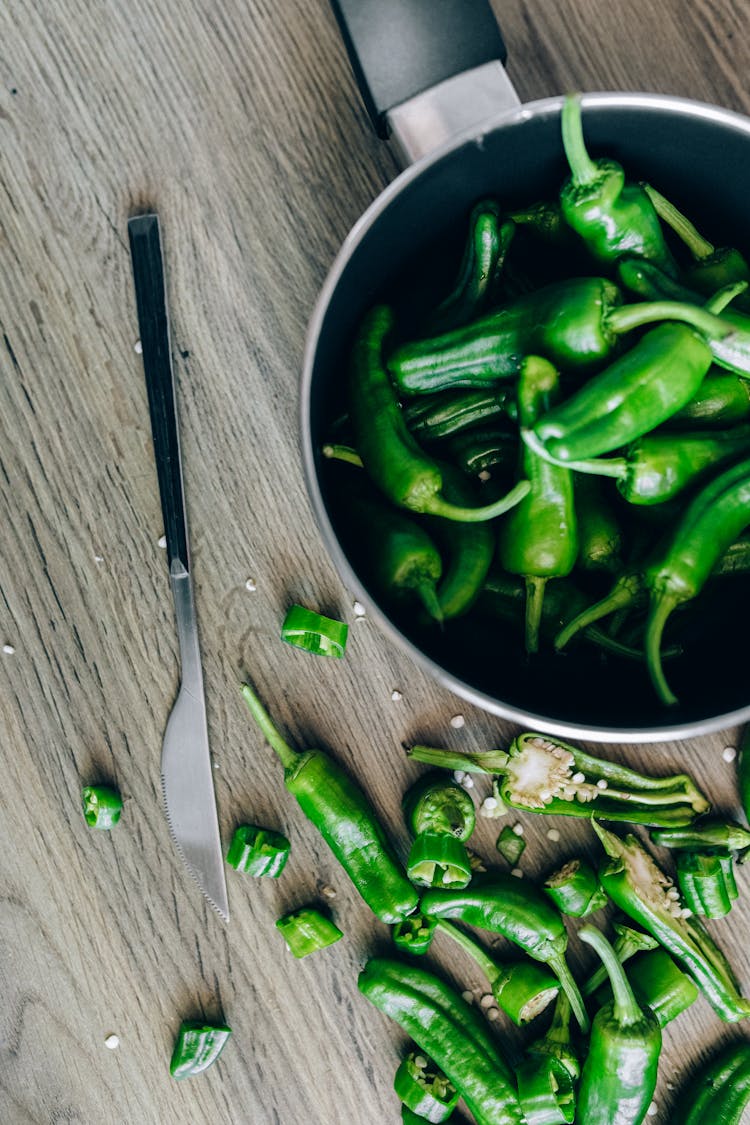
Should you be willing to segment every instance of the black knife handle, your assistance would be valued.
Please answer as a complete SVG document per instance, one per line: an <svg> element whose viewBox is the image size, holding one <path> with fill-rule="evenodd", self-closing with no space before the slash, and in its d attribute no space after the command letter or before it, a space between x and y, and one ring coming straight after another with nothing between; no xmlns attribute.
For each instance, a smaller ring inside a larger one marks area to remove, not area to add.
<svg viewBox="0 0 750 1125"><path fill-rule="evenodd" d="M177 560L189 572L189 558L173 368L172 363L164 268L158 217L155 213L131 217L128 227L140 336L151 420L152 432L169 564Z"/></svg>
<svg viewBox="0 0 750 1125"><path fill-rule="evenodd" d="M497 21L488 0L330 0L367 110L379 135L387 137L386 114L396 106L448 79L492 61L505 62L507 54Z"/></svg>

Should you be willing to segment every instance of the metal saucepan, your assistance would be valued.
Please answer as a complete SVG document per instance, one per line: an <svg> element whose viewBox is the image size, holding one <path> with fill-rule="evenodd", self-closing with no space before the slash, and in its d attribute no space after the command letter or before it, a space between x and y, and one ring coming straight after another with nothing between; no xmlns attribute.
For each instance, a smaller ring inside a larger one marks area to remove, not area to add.
<svg viewBox="0 0 750 1125"><path fill-rule="evenodd" d="M459 696L526 727L598 741L662 741L725 728L750 719L750 691L744 647L750 597L733 587L731 616L717 616L707 639L689 649L669 670L684 703L677 712L660 708L641 666L606 665L579 646L574 654L524 662L517 639L497 624L457 641L451 633L419 633L379 605L356 569L320 450L328 422L342 410L348 353L359 320L372 304L440 266L434 247L452 246L457 254L472 204L491 194L510 207L556 195L566 171L560 136L560 96L521 105L504 71L505 50L488 0L332 0L367 107L380 134L397 145L406 168L361 217L336 258L314 311L307 340L301 395L301 429L306 483L325 543L347 587L366 604L388 637L405 649L418 664ZM680 98L636 93L595 93L583 97L585 135L591 151L620 159L632 177L646 178L693 216L703 217L713 239L750 248L750 119L720 108Z"/></svg>

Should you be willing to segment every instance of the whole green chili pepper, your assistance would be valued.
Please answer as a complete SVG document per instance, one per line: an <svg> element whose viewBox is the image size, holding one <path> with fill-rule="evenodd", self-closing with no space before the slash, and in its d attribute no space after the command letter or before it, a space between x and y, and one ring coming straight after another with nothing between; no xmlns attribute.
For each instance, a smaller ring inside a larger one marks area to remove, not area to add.
<svg viewBox="0 0 750 1125"><path fill-rule="evenodd" d="M511 1019L516 1026L523 1026L538 1016L559 994L560 988L557 978L547 969L536 961L525 959L501 965L488 955L479 943L461 930L444 919L435 920L438 930L450 937L475 961L489 981L493 997L499 1006Z"/></svg>
<svg viewBox="0 0 750 1125"><path fill-rule="evenodd" d="M398 949L416 955L426 954L431 945L438 922L421 914L412 914L394 926L392 933L393 941Z"/></svg>
<svg viewBox="0 0 750 1125"><path fill-rule="evenodd" d="M459 521L483 521L501 514L520 501L530 488L529 482L519 482L510 494L485 507L469 509L450 504L442 494L443 480L438 464L422 450L408 430L394 389L383 361L383 345L393 325L393 313L386 306L376 306L363 320L354 344L349 385L349 403L356 448L369 475L382 492L398 506Z"/></svg>
<svg viewBox="0 0 750 1125"><path fill-rule="evenodd" d="M633 834L623 839L605 830L595 819L592 824L601 840L608 858L599 870L600 882L618 908L655 937L693 979L719 1016L725 1021L734 1022L750 1016L750 1002L742 996L727 960L701 925L685 911L677 889Z"/></svg>
<svg viewBox="0 0 750 1125"><path fill-rule="evenodd" d="M669 1118L669 1125L705 1125L706 1121L715 1122L719 1125L740 1125L745 1109L750 1103L750 1040L739 1040L724 1047L696 1072L683 1090Z"/></svg>
<svg viewBox="0 0 750 1125"><path fill-rule="evenodd" d="M478 1013L451 987L432 974L412 965L405 966L388 958L370 958L358 977L358 988L367 999L399 1025L445 1074L462 1097L479 1125L522 1125L523 1120L511 1073L496 1044Z"/></svg>
<svg viewBox="0 0 750 1125"><path fill-rule="evenodd" d="M458 1091L438 1066L431 1060L417 1051L411 1051L403 1059L396 1072L394 1079L394 1089L401 1102L415 1114L419 1120L434 1123L442 1123L448 1119L459 1099Z"/></svg>
<svg viewBox="0 0 750 1125"><path fill-rule="evenodd" d="M671 429L727 427L747 421L750 416L750 382L737 374L713 365L691 400L664 424Z"/></svg>
<svg viewBox="0 0 750 1125"><path fill-rule="evenodd" d="M447 455L459 469L471 476L479 476L486 474L493 476L514 471L517 465L520 444L517 431L513 432L497 426L483 426L450 436L445 443Z"/></svg>
<svg viewBox="0 0 750 1125"><path fill-rule="evenodd" d="M710 918L719 918L728 914L738 894L731 853L714 849L707 851L681 850L677 852L676 861L677 880L685 906L695 914Z"/></svg>
<svg viewBox="0 0 750 1125"><path fill-rule="evenodd" d="M175 1079L180 1080L203 1072L216 1061L226 1045L232 1033L228 1026L221 1024L210 1024L204 1021L188 1020L181 1024L170 1063L170 1073Z"/></svg>
<svg viewBox="0 0 750 1125"><path fill-rule="evenodd" d="M578 530L579 550L576 565L586 572L620 572L623 567L622 553L623 547L623 536L621 524L615 511L603 489L602 482L591 476L582 474L575 477L575 506Z"/></svg>
<svg viewBox="0 0 750 1125"><path fill-rule="evenodd" d="M448 331L478 316L486 305L497 283L497 278L512 242L516 224L510 219L501 220L498 204L491 200L483 200L475 205L469 217L469 230L462 259L453 289L428 319L428 331L432 333Z"/></svg>
<svg viewBox="0 0 750 1125"><path fill-rule="evenodd" d="M488 523L458 523L437 517L424 517L429 531L440 549L444 569L436 591L439 614L432 613L433 618L442 622L466 613L480 594L495 552L495 533ZM440 462L444 495L449 502L469 506L476 501L476 486L458 468Z"/></svg>
<svg viewBox="0 0 750 1125"><path fill-rule="evenodd" d="M553 1012L552 1021L545 1035L534 1041L526 1048L527 1054L554 1058L563 1065L574 1082L578 1080L581 1071L579 1054L573 1039L571 1024L571 1016L572 1012L569 999L562 990L558 995Z"/></svg>
<svg viewBox="0 0 750 1125"><path fill-rule="evenodd" d="M660 652L661 637L666 621L677 606L698 596L719 558L750 522L750 459L746 459L727 469L708 483L691 501L659 558L646 570L646 582L650 592L650 605L645 638L647 666L657 694L665 705L675 705L678 701L668 685L661 665Z"/></svg>
<svg viewBox="0 0 750 1125"><path fill-rule="evenodd" d="M629 960L626 975L639 1002L650 1009L656 1017L659 1025L663 1028L694 1003L700 993L693 980L678 967L668 952L662 948L656 948ZM595 994L602 1004L611 999L611 989L604 988Z"/></svg>
<svg viewBox="0 0 750 1125"><path fill-rule="evenodd" d="M604 907L608 903L607 895L600 886L596 873L587 861L579 857L567 862L559 869L555 871L546 878L542 886L543 890L562 913L576 917L584 917Z"/></svg>
<svg viewBox="0 0 750 1125"><path fill-rule="evenodd" d="M573 1122L575 1114L575 1096L572 1078L563 1064L551 1056L533 1055L523 1061L516 1071L518 1094L526 1125L565 1125Z"/></svg>
<svg viewBox="0 0 750 1125"><path fill-rule="evenodd" d="M330 756L319 750L295 751L281 736L253 689L247 684L242 685L242 695L261 732L278 756L284 768L284 786L297 800L303 812L319 831L373 913L383 922L395 924L417 909L418 894L406 877L369 802L360 788Z"/></svg>
<svg viewBox="0 0 750 1125"><path fill-rule="evenodd" d="M613 927L616 935L612 944L616 955L621 964L625 964L638 953L653 950L658 946L658 941L651 935L635 929L621 922L614 922ZM599 965L581 987L582 995L586 997L593 995L608 979L604 965Z"/></svg>
<svg viewBox="0 0 750 1125"><path fill-rule="evenodd" d="M582 999L563 955L567 946L567 934L561 917L541 892L527 882L498 872L479 887L460 890L430 890L422 897L421 910L427 915L442 919L458 920L502 935L517 944L530 958L547 963L557 977L563 990L568 993L574 1013L581 1027L585 1030L588 1022Z"/></svg>
<svg viewBox="0 0 750 1125"><path fill-rule="evenodd" d="M611 982L614 999L599 1010L593 1020L588 1054L583 1067L577 1101L577 1118L586 1125L642 1125L656 1088L658 1063L662 1042L661 1030L655 1016L649 1010L640 1008L625 974L611 946L601 932L587 925L578 932L581 940L593 946L602 960Z"/></svg>
<svg viewBox="0 0 750 1125"><path fill-rule="evenodd" d="M687 828L677 828L652 831L649 836L655 844L675 850L717 849L728 852L743 855L750 849L750 831L740 825L730 822L713 819L701 819L698 823Z"/></svg>
<svg viewBox="0 0 750 1125"><path fill-rule="evenodd" d="M523 576L526 584L526 613L525 646L528 653L537 653L545 590L548 579L566 577L574 567L578 552L578 540L572 475L567 469L552 465L525 446L521 456L520 477L531 482L531 490L502 523L499 533L499 558L504 570ZM518 413L521 426L531 430L559 395L559 376L552 364L539 356L526 356L521 365L518 387Z"/></svg>
<svg viewBox="0 0 750 1125"><path fill-rule="evenodd" d="M651 201L659 218L677 234L692 256L692 264L681 271L681 279L689 286L708 296L728 284L739 281L750 281L750 266L740 251L733 247L717 247L702 235L683 213L650 184L644 184L643 188ZM750 309L748 298L744 296L738 299L738 306Z"/></svg>
<svg viewBox="0 0 750 1125"><path fill-rule="evenodd" d="M661 504L679 495L720 465L750 450L750 427L744 426L718 433L707 432L677 433L649 433L633 442L625 449L624 456L559 462L578 473L615 478L619 491L629 503L640 505Z"/></svg>
<svg viewBox="0 0 750 1125"><path fill-rule="evenodd" d="M562 213L568 225L584 239L590 252L598 261L608 264L616 262L623 257L642 258L654 262L668 273L676 274L676 267L652 202L640 185L626 182L624 168L614 160L591 160L584 142L580 97L570 95L565 99L561 116L563 146L571 174L561 189L560 200Z"/></svg>
<svg viewBox="0 0 750 1125"><path fill-rule="evenodd" d="M511 387L494 387L482 390L444 391L414 399L403 407L403 416L410 431L419 441L436 441L473 428L506 419L515 420L517 416L516 395Z"/></svg>

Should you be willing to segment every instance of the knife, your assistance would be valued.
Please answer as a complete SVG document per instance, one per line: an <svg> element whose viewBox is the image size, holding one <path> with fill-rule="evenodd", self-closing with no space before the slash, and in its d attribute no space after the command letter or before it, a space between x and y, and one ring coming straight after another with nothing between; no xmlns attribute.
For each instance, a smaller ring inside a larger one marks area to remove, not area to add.
<svg viewBox="0 0 750 1125"><path fill-rule="evenodd" d="M165 281L158 215L146 214L130 218L128 228L139 325L166 542L171 587L174 601L181 665L181 686L166 726L161 757L162 786L169 828L178 850L206 898L226 922L229 918L226 886L208 738L204 689L190 564Z"/></svg>

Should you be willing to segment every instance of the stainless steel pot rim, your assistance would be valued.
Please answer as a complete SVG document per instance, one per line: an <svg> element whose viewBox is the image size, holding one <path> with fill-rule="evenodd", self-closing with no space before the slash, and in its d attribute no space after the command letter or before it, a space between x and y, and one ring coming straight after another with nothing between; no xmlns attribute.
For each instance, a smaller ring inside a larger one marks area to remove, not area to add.
<svg viewBox="0 0 750 1125"><path fill-rule="evenodd" d="M341 547L326 510L318 480L308 411L316 352L328 305L354 250L387 207L406 186L455 149L472 141L480 146L485 135L504 125L519 124L534 117L560 114L564 96L560 94L507 109L464 132L405 169L377 196L348 233L320 290L306 333L300 395L300 430L305 483L321 533L338 572L350 592L365 605L388 639L394 640L424 672L460 698L496 716L538 731L596 742L657 743L697 737L750 721L750 703L745 707L706 718L651 727L617 728L558 720L507 704L471 686L427 656L391 622L364 590ZM590 92L582 95L583 109L608 107L665 110L680 116L700 117L745 134L750 141L750 118L716 105L677 96L637 92Z"/></svg>

